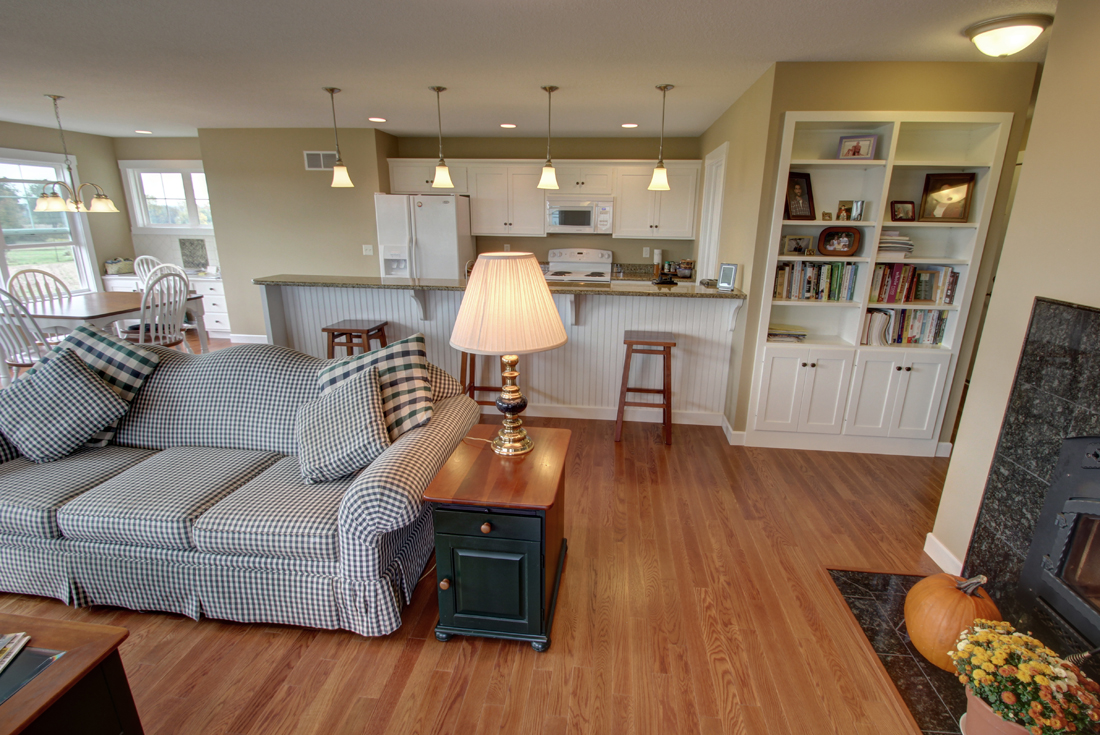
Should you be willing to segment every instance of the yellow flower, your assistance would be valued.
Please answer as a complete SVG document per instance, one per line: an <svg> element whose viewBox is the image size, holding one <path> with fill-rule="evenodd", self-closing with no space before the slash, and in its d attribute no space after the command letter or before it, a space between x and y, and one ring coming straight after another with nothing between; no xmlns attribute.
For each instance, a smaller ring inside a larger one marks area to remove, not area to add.
<svg viewBox="0 0 1100 735"><path fill-rule="evenodd" d="M981 667L985 671L991 673L996 670L996 668L993 663L987 661L987 662L983 663Z"/></svg>
<svg viewBox="0 0 1100 735"><path fill-rule="evenodd" d="M1050 680L1046 676L1039 674L1034 677L1034 681L1040 685L1045 686L1050 684Z"/></svg>

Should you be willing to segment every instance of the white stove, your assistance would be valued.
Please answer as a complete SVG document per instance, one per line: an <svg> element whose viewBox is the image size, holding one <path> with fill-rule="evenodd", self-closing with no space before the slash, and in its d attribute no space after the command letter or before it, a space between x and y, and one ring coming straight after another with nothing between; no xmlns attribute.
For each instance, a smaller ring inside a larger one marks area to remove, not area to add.
<svg viewBox="0 0 1100 735"><path fill-rule="evenodd" d="M609 283L611 279L612 259L612 252L608 250L588 249L555 249L548 252L549 265L545 275L546 281L563 282Z"/></svg>

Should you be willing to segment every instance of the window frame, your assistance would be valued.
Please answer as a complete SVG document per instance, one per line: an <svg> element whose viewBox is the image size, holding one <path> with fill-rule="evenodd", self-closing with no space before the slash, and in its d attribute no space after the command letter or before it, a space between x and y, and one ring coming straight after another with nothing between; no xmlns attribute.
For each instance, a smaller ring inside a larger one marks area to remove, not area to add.
<svg viewBox="0 0 1100 735"><path fill-rule="evenodd" d="M129 207L132 234L144 235L202 236L211 238L214 234L214 225L199 225L198 209L190 174L195 173L205 173L202 160L122 160L118 162ZM141 173L177 173L182 175L189 221L188 225L174 225L154 224L149 221L147 204L140 178Z"/></svg>

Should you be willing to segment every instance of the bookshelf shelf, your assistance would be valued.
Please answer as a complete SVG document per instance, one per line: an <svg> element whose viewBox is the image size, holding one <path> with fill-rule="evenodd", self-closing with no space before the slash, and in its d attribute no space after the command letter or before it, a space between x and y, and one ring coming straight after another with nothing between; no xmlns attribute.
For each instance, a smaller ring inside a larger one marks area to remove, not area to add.
<svg viewBox="0 0 1100 735"><path fill-rule="evenodd" d="M790 164L792 168L804 167L812 167L822 169L828 168L843 169L860 169L886 166L886 160L866 159L859 159L855 160L847 159L799 159L797 160L792 160Z"/></svg>
<svg viewBox="0 0 1100 735"><path fill-rule="evenodd" d="M988 162L974 162L952 161L939 160L927 161L908 161L896 160L893 164L894 167L904 167L935 168L940 169L944 168L987 169L992 165Z"/></svg>
<svg viewBox="0 0 1100 735"><path fill-rule="evenodd" d="M781 225L788 226L792 225L805 226L817 226L822 227L851 225L853 226L875 228L878 223L874 221L842 221L808 220L783 220Z"/></svg>
<svg viewBox="0 0 1100 735"><path fill-rule="evenodd" d="M906 264L921 265L925 264L932 265L970 265L969 259L948 258L926 257L892 258L880 255L875 260L876 264Z"/></svg>
<svg viewBox="0 0 1100 735"><path fill-rule="evenodd" d="M828 308L828 307L855 308L861 307L862 303L858 301L837 301L825 300L803 299L772 299L773 305L782 306L817 307Z"/></svg>
<svg viewBox="0 0 1100 735"><path fill-rule="evenodd" d="M794 262L798 261L815 262L839 262L866 263L871 260L867 257L842 257L820 256L803 256L793 255L789 256L785 255L776 257L778 262Z"/></svg>
<svg viewBox="0 0 1100 735"><path fill-rule="evenodd" d="M836 347L853 348L857 345L835 336L823 335L815 335L811 334L806 337L806 339L800 342L795 342L780 340L766 340L767 344L779 346L817 346Z"/></svg>
<svg viewBox="0 0 1100 735"><path fill-rule="evenodd" d="M868 302L868 309L902 309L958 311L960 306L956 304L934 304L907 302L900 303Z"/></svg>
<svg viewBox="0 0 1100 735"><path fill-rule="evenodd" d="M891 222L883 224L884 229L903 228L931 228L954 229L971 229L978 228L980 223L971 222L965 223L924 222Z"/></svg>

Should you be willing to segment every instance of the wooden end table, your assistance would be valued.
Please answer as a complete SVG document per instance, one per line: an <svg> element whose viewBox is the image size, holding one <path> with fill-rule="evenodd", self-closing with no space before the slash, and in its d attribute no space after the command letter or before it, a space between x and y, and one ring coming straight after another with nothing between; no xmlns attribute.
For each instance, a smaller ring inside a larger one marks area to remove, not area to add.
<svg viewBox="0 0 1100 735"><path fill-rule="evenodd" d="M529 641L537 652L547 651L567 547L564 535L564 468L571 432L563 429L526 428L535 446L529 454L512 457L495 455L488 443L500 427L493 425L475 425L426 489L423 500L435 503L434 515L439 611L440 619L435 631L437 640L446 641L456 634Z"/></svg>

